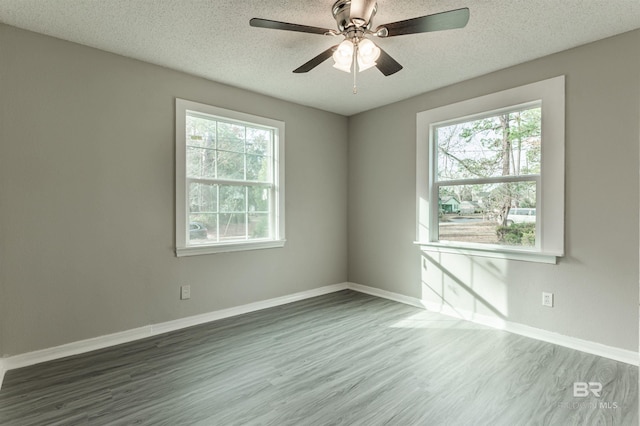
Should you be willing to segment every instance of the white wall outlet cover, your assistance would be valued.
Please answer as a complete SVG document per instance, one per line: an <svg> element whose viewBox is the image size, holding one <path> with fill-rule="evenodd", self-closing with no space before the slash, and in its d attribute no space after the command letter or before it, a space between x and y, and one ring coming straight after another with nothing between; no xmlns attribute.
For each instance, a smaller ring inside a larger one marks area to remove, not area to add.
<svg viewBox="0 0 640 426"><path fill-rule="evenodd" d="M185 285L180 287L180 299L183 300L190 299L190 287L189 285Z"/></svg>

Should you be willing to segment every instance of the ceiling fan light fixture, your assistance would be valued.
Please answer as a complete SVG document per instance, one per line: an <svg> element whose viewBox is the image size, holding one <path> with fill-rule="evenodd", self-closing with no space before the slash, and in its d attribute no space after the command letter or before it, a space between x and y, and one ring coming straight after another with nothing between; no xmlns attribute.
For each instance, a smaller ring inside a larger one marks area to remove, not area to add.
<svg viewBox="0 0 640 426"><path fill-rule="evenodd" d="M351 68L353 60L354 47L353 43L349 40L344 40L337 48L332 56L335 62L333 66L335 68L348 73L351 72Z"/></svg>
<svg viewBox="0 0 640 426"><path fill-rule="evenodd" d="M375 62L370 62L372 63L363 62L358 56L358 70L359 72L364 71L377 65L377 63Z"/></svg>
<svg viewBox="0 0 640 426"><path fill-rule="evenodd" d="M334 63L333 67L341 71L343 71L347 73L350 73L351 71L351 64L346 65L344 64Z"/></svg>
<svg viewBox="0 0 640 426"><path fill-rule="evenodd" d="M364 59L373 61L377 60L380 55L380 50L371 40L364 38L359 41L358 45L359 55Z"/></svg>
<svg viewBox="0 0 640 426"><path fill-rule="evenodd" d="M380 49L369 39L363 39L359 41L357 50L358 50L357 58L359 70L363 71L377 65L376 61L379 57L381 53Z"/></svg>

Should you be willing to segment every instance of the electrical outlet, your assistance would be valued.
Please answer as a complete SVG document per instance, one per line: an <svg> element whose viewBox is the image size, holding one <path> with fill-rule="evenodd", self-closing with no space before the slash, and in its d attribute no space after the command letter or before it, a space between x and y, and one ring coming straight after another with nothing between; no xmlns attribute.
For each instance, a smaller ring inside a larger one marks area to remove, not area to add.
<svg viewBox="0 0 640 426"><path fill-rule="evenodd" d="M553 293L543 292L542 295L542 305L545 306L549 307L553 307Z"/></svg>
<svg viewBox="0 0 640 426"><path fill-rule="evenodd" d="M185 300L190 299L190 285L184 285L180 287L180 298L181 300Z"/></svg>

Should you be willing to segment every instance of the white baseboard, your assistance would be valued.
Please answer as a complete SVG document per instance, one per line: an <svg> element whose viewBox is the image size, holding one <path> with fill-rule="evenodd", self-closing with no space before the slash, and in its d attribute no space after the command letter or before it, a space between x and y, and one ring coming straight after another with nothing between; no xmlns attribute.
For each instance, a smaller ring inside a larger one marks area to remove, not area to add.
<svg viewBox="0 0 640 426"><path fill-rule="evenodd" d="M639 353L613 347L499 319L424 301L420 299L360 284L345 282L279 297L203 314L146 326L49 348L0 359L0 389L6 371L105 348L213 321L273 307L326 294L348 289L395 301L461 319L562 346L638 366L640 362Z"/></svg>
<svg viewBox="0 0 640 426"><path fill-rule="evenodd" d="M235 307L224 309L203 314L175 320L153 325L151 325L152 335L165 333L217 320L286 304L318 296L344 290L348 288L347 283L340 283L284 296L251 303Z"/></svg>
<svg viewBox="0 0 640 426"><path fill-rule="evenodd" d="M640 366L640 353L581 339L517 323L507 321L497 318L451 307L443 304L428 302L420 299L354 283L347 283L347 287L353 290L422 308L456 318L465 320L542 341L573 349L637 366Z"/></svg>
<svg viewBox="0 0 640 426"><path fill-rule="evenodd" d="M80 354L177 330L188 327L281 305L347 289L347 283L339 283L293 294L203 314L151 325L70 343L54 347L21 354L0 359L0 390L2 386L2 380L6 371L66 357Z"/></svg>
<svg viewBox="0 0 640 426"><path fill-rule="evenodd" d="M20 368L66 357L76 355L125 343L141 339L146 338L152 335L150 326L144 326L138 328L101 336L44 349L21 354L4 358L5 371Z"/></svg>
<svg viewBox="0 0 640 426"><path fill-rule="evenodd" d="M371 295L395 301L413 306L419 308L426 309L425 303L421 300L416 298L385 290L364 285L348 282L347 287L352 290Z"/></svg>

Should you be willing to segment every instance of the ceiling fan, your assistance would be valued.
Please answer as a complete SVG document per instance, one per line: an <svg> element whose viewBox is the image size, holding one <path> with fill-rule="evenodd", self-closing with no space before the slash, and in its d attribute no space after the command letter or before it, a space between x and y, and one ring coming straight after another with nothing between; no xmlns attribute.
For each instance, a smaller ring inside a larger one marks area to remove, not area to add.
<svg viewBox="0 0 640 426"><path fill-rule="evenodd" d="M343 36L344 40L339 44L329 48L293 71L295 73L306 73L319 65L332 56L334 60L334 67L346 72L360 71L376 66L385 76L393 75L404 67L370 40L367 36L373 36L382 38L460 28L465 27L469 19L469 8L463 8L385 24L373 29L373 18L377 11L377 0L337 0L332 7L332 12L337 24L338 30L328 29L258 18L250 19L250 26L332 36Z"/></svg>

